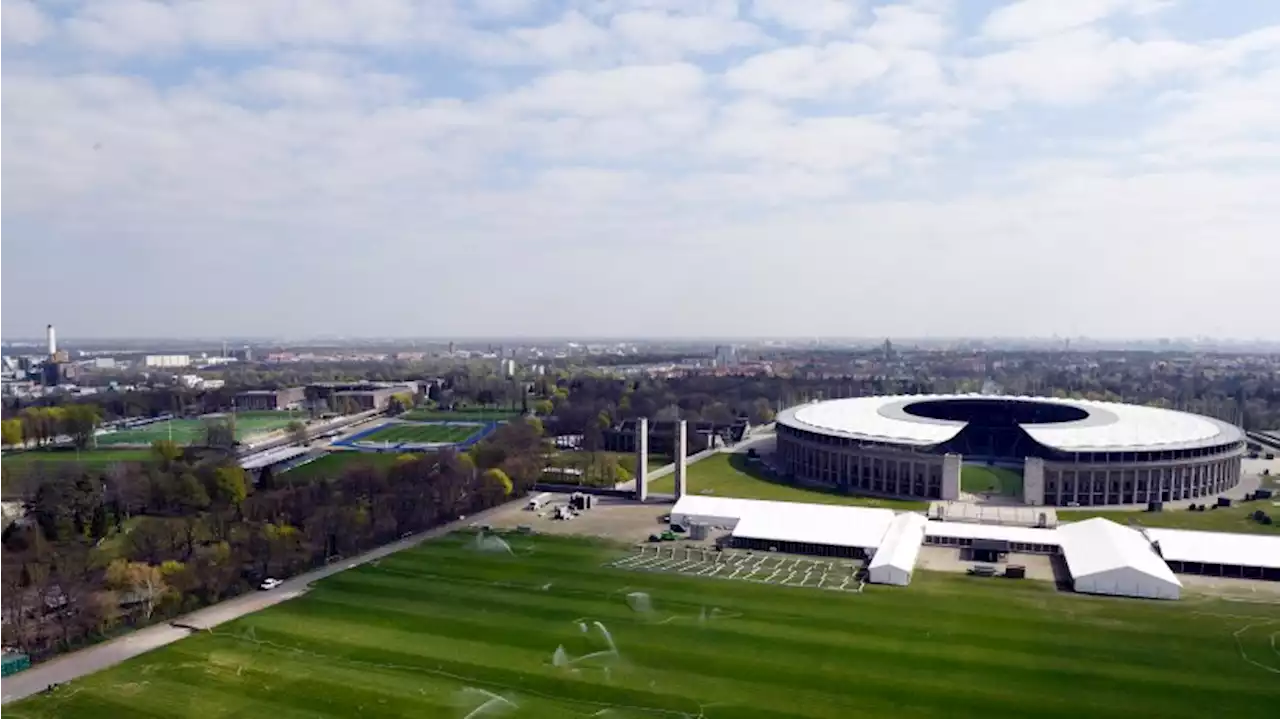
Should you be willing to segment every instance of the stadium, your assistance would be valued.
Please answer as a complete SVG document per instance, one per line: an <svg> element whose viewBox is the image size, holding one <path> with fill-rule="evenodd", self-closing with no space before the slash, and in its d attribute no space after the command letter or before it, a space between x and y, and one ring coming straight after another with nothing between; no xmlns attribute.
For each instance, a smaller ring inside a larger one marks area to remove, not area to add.
<svg viewBox="0 0 1280 719"><path fill-rule="evenodd" d="M1003 468L1022 474L1022 501L1028 505L1075 506L1150 504L1207 497L1237 485L1246 442L1242 429L1220 420L1179 411L1126 404L1072 399L981 395L868 396L815 402L783 410L777 417L777 466L790 478L850 492L905 498L951 500L961 498L961 466L969 464Z"/></svg>

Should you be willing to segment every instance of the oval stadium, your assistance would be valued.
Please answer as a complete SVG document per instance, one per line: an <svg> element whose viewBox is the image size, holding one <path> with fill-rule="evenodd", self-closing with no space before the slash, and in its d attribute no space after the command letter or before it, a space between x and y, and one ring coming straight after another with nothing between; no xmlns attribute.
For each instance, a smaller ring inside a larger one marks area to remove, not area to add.
<svg viewBox="0 0 1280 719"><path fill-rule="evenodd" d="M960 500L962 469L1020 476L1020 500L1027 505L1080 506L1145 504L1207 497L1237 485L1246 440L1240 427L1215 419L1179 411L1126 404L1072 399L979 395L870 396L820 401L785 409L777 417L776 465L793 480L829 486L848 493L919 499Z"/></svg>

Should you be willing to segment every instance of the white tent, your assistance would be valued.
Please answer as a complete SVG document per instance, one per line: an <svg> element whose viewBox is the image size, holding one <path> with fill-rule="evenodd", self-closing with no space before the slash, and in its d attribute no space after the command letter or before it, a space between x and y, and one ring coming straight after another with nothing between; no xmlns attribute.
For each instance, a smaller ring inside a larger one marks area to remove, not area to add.
<svg viewBox="0 0 1280 719"><path fill-rule="evenodd" d="M672 524L680 524L686 526L693 524L704 524L714 528L733 529L742 517L753 511L759 511L761 502L747 499L693 495L686 495L677 501L670 514Z"/></svg>
<svg viewBox="0 0 1280 719"><path fill-rule="evenodd" d="M1066 562L1077 592L1148 598L1179 599L1181 584L1141 532L1101 518L1061 525L1057 530Z"/></svg>
<svg viewBox="0 0 1280 719"><path fill-rule="evenodd" d="M905 586L910 583L914 567L924 538L927 521L922 515L908 512L895 516L868 566L869 581L873 583Z"/></svg>

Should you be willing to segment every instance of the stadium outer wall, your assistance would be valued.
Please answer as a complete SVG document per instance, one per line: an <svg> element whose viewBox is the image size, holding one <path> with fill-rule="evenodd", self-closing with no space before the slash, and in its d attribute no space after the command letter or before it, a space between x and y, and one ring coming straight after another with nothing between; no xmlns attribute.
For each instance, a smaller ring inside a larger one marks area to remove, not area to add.
<svg viewBox="0 0 1280 719"><path fill-rule="evenodd" d="M1072 455L1066 460L1025 457L1023 502L1030 505L1077 506L1145 505L1151 501L1168 502L1210 497L1238 485L1245 443L1239 442L1180 453L1091 452ZM794 426L787 422L788 411L781 413L777 425L777 465L789 477L802 482L827 486L849 493L924 500L952 500L960 498L960 477L963 455L932 446L856 439Z"/></svg>

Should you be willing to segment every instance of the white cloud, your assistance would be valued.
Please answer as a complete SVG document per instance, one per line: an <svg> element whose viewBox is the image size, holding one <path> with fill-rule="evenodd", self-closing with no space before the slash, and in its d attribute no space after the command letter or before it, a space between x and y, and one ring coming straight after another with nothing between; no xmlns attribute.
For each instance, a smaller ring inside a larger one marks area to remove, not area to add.
<svg viewBox="0 0 1280 719"><path fill-rule="evenodd" d="M27 45L39 43L51 33L51 25L47 17L30 0L6 0L0 10L2 14L0 21L3 27L3 41Z"/></svg>
<svg viewBox="0 0 1280 719"><path fill-rule="evenodd" d="M750 313L717 318L718 333L846 334L842 318L811 307L880 306L856 331L872 334L1219 334L1256 332L1252 319L1222 313L1201 296L1230 294L1258 306L1272 299L1264 283L1236 283L1235 268L1279 263L1280 29L1255 26L1237 34L1159 29L1165 15L1145 16L1143 38L1118 37L1111 18L1130 18L1144 6L1088 0L999 11L977 32L968 3L919 0L856 11L857 4L739 3L729 0L575 0L524 5L368 0L307 0L307 17L296 17L297 0L67 1L59 14L31 15L35 5L5 1L4 209L6 333L53 320L72 334L191 333L696 334L706 331L687 308L748 286L789 287ZM496 285L521 286L531 277L572 276L573 282L543 282L527 301L480 297L455 313L422 312L474 293L476 271ZM451 267L414 291L416 301L367 310L359 298L384 296L390 272ZM618 292L616 268L650 266L655 256L676 256L643 297ZM150 275L146 283L118 282L162 256L201 256L201 272ZM990 257L1002 258L1000 295L1020 298L992 314L992 296L967 278L990 270ZM210 306L228 276L259 289ZM1071 296L1043 291L1045 276L1073 278ZM901 293L902 267L931 293ZM52 281L99 299L43 292ZM1170 280L1195 273L1198 293ZM704 259L727 269L706 274Z"/></svg>
<svg viewBox="0 0 1280 719"><path fill-rule="evenodd" d="M1083 27L1112 16L1123 13L1134 15L1148 14L1166 7L1169 3L1164 0L1072 0L1065 2L1058 0L1019 0L994 10L987 18L983 25L983 34L990 38L1000 40L1018 40L1036 38Z"/></svg>
<svg viewBox="0 0 1280 719"><path fill-rule="evenodd" d="M859 13L859 3L849 0L752 0L752 12L755 17L776 23L787 29L809 33L832 33L851 27Z"/></svg>
<svg viewBox="0 0 1280 719"><path fill-rule="evenodd" d="M727 72L724 78L729 86L736 89L787 98L809 98L842 93L874 80L884 74L888 67L886 59L874 49L865 45L849 43L834 43L823 46L804 45L779 49L751 57Z"/></svg>
<svg viewBox="0 0 1280 719"><path fill-rule="evenodd" d="M688 63L647 66L631 66L595 72L565 71L544 76L525 87L497 101L501 106L526 112L589 116L596 116L655 111L699 101L706 80L699 67Z"/></svg>
<svg viewBox="0 0 1280 719"><path fill-rule="evenodd" d="M1137 42L1126 39L1116 40L1098 31L1085 29L1074 31L1022 44L1008 50L990 54L959 63L959 70L967 101L979 106L999 107L1019 98L1054 105L1075 105L1094 101L1102 94L1126 81L1144 81L1180 73L1190 73L1201 67L1202 49L1175 41L1157 41Z"/></svg>

